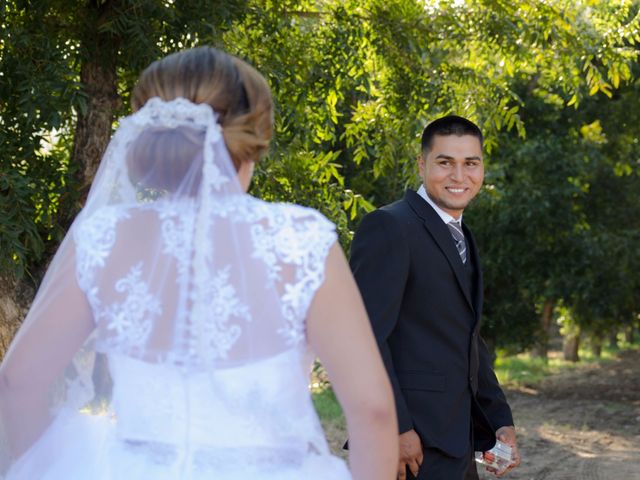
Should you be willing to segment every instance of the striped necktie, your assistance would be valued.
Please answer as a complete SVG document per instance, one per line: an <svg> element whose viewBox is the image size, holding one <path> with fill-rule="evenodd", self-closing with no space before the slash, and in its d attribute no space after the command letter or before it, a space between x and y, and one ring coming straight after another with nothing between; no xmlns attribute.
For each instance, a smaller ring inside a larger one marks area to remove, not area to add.
<svg viewBox="0 0 640 480"><path fill-rule="evenodd" d="M463 232L459 221L451 220L447 225L454 240L456 247L461 258L463 263L466 263L466 257L467 259L466 250L466 244Z"/></svg>

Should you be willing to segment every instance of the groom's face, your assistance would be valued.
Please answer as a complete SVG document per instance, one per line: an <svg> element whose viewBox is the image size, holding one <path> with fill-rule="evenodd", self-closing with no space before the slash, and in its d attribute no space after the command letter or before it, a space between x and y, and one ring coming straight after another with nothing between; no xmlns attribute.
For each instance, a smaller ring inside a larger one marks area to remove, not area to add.
<svg viewBox="0 0 640 480"><path fill-rule="evenodd" d="M422 153L418 160L418 164L421 178L428 194L435 204L455 218L459 217L470 202L478 193L482 185L484 177L484 170L481 143L477 137L470 135L436 135L433 140L431 149Z"/></svg>

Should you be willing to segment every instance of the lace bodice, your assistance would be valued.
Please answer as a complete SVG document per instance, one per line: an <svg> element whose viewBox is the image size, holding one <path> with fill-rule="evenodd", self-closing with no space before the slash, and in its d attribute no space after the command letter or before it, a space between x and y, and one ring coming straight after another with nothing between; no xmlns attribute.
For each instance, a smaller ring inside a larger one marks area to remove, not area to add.
<svg viewBox="0 0 640 480"><path fill-rule="evenodd" d="M228 263L223 262L226 251L217 252L217 268L194 264L193 247L196 211L183 204L157 202L146 205L106 207L79 224L75 231L78 282L90 301L103 350L133 354L146 360L169 361L183 365L209 364L213 362L241 363L247 352L229 355L245 334L254 330L271 337L281 336L281 349L304 346L306 312L315 292L324 279L324 264L329 248L336 238L333 225L314 210L288 204L269 204L244 194L233 198L226 198L216 205L216 225L222 228L242 226L248 233L247 238L238 238L234 248L253 259L253 268L260 270L267 285L255 285L248 279L239 277L232 260ZM280 319L259 319L260 313L266 305L257 305L260 301L273 302L279 302L276 309ZM149 244L140 238L152 238L161 237L160 252L145 250ZM182 344L167 344L155 339L163 333L174 335ZM250 355L260 357L269 356L279 352L257 352L255 347ZM147 346L148 355L140 355L140 346ZM197 309L193 307L196 299L204 299ZM276 328L266 332L265 322ZM263 295L265 289L274 295ZM148 271L151 264L156 272Z"/></svg>
<svg viewBox="0 0 640 480"><path fill-rule="evenodd" d="M311 301L323 280L326 256L336 237L333 225L314 210L292 205L264 203L245 194L216 203L216 228L232 228L247 235L237 237L237 245L219 245L234 252L217 252L215 264L197 265L193 253L196 212L190 205L158 202L127 207L108 207L79 222L75 230L78 283L89 300L96 325L96 349L107 355L113 384L111 409L116 419L118 436L132 448L169 460L185 450L194 454L226 448L272 449L296 455L326 451L326 444L310 398L308 387L309 357L305 336L305 317ZM241 278L234 269L237 258L249 259L254 278Z"/></svg>

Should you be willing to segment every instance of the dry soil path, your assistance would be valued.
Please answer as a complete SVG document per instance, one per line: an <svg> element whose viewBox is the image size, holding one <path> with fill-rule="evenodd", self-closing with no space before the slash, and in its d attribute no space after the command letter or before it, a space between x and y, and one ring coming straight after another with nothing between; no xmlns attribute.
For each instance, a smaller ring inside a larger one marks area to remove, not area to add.
<svg viewBox="0 0 640 480"><path fill-rule="evenodd" d="M550 377L540 384L516 390L507 390L507 394L515 416L523 460L522 466L503 478L537 480L640 480L640 350L623 352L617 360L606 364L582 366L573 371ZM492 475L484 473L482 479L496 478Z"/></svg>

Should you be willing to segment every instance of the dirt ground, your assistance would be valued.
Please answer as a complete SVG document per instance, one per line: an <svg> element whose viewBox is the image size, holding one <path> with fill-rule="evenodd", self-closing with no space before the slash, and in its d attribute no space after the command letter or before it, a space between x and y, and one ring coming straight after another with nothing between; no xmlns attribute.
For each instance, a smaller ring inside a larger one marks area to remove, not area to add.
<svg viewBox="0 0 640 480"><path fill-rule="evenodd" d="M514 413L523 461L521 466L502 478L536 480L640 480L640 350L622 352L618 360L602 365L585 365L573 371L547 378L540 384L506 392ZM480 478L489 479L496 477L484 472Z"/></svg>
<svg viewBox="0 0 640 480"><path fill-rule="evenodd" d="M523 465L501 478L519 480L640 480L640 350L622 352L617 360L600 365L582 365L572 371L550 377L540 384L505 390L514 413ZM325 425L333 451L343 456L344 452L340 448L346 435L343 422ZM486 480L497 478L491 474L481 471L481 479Z"/></svg>

